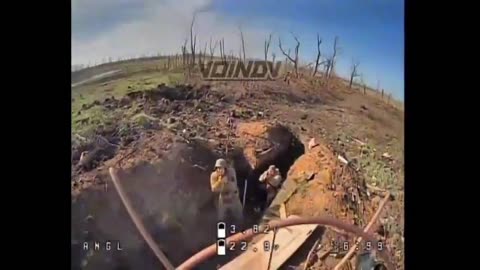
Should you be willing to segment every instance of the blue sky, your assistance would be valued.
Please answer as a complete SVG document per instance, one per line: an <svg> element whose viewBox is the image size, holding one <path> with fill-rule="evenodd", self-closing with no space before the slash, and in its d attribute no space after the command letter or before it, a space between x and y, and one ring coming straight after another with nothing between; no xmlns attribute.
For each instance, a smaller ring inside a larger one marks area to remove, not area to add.
<svg viewBox="0 0 480 270"><path fill-rule="evenodd" d="M360 61L359 69L368 84L374 88L380 80L380 87L391 93L397 98L403 100L404 92L404 0L398 0L161 0L72 0L72 63L83 63L96 61L102 57L136 55L161 51L166 53L177 52L188 31L188 26L194 11L204 11L198 15L196 24L201 46L211 37L225 37L227 50L238 51L237 43L232 41L237 39L239 24L246 35L247 53L256 56L262 55L264 38L270 33L274 34L271 46L279 58L281 54L278 48L278 37L282 37L282 45L293 48L294 43L289 31L294 32L301 41L300 58L308 63L314 61L316 54L316 36L318 32L323 40L322 47L322 54L331 54L334 36L338 36L342 50L337 65L337 72L344 77L348 76L352 60Z"/></svg>
<svg viewBox="0 0 480 270"><path fill-rule="evenodd" d="M353 58L360 63L360 70L364 74L365 80L375 87L380 79L380 86L389 90L395 97L403 99L404 87L404 0L398 0L273 0L264 0L260 1L248 0L238 1L228 0L217 3L216 8L227 14L240 18L243 24L264 23L276 32L282 33L282 42L287 43L291 38L288 32L292 31L299 37L301 43L301 52L304 57L314 59L316 52L316 32L323 38L322 49L325 53L330 53L335 35L339 36L339 42L342 48L342 54L339 59L339 74L348 75ZM308 46L307 51L302 50ZM277 23L280 17L281 23Z"/></svg>

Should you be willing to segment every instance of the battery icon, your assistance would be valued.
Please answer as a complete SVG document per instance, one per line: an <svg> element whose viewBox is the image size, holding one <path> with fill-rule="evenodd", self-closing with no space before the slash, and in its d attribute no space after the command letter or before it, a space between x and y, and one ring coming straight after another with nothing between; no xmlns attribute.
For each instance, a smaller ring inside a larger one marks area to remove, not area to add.
<svg viewBox="0 0 480 270"><path fill-rule="evenodd" d="M217 238L226 238L226 226L225 222L219 222L217 225Z"/></svg>
<svg viewBox="0 0 480 270"><path fill-rule="evenodd" d="M226 255L226 244L224 239L221 239L217 241L217 255L223 256Z"/></svg>

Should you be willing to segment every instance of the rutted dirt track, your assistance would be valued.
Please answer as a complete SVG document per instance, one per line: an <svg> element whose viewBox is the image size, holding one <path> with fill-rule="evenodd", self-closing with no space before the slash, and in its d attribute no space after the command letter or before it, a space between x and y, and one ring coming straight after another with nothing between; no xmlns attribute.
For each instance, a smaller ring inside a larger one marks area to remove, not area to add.
<svg viewBox="0 0 480 270"><path fill-rule="evenodd" d="M99 128L95 139L88 138L72 145L72 269L145 269L162 269L136 230L113 187L106 170L111 166L121 167L122 183L149 230L173 264L177 265L197 251L215 241L215 212L209 188L209 176L216 158L225 157L234 163L241 191L247 178L248 184L247 197L245 209L248 219L245 226L258 222L262 213L257 213L252 209L266 199L257 178L272 163L279 167L283 176L298 183L298 187L286 203L287 213L305 216L329 215L364 228L378 205L378 197L367 192L365 175L354 167L346 166L338 160L338 154L357 162L357 158L349 154L358 150L354 138L375 145L377 152L393 152L389 164L396 171L403 172L403 157L401 152L394 152L394 144L403 139L403 113L383 102L363 95L358 90L346 89L333 82L327 91L307 79L297 79L289 85L282 82L232 83L216 83L209 85L192 82L192 86L170 87L163 85L149 91L132 92L122 99L111 98L97 101L89 106L103 106L113 110L137 108L139 121L134 125L120 124ZM86 253L81 248L83 241L120 241L123 251ZM384 216L403 216L402 192ZM299 266L312 244L308 242L286 265ZM392 257L397 258L397 266L401 269L403 264L396 251L401 250L397 239L390 239ZM318 269L331 269L339 259L329 258L315 263ZM330 243L329 237L339 237L328 229L315 237L322 236L322 243ZM210 269L225 262L216 259L203 266L199 269ZM89 163L80 165L79 160L82 151L88 151ZM310 138L315 138L319 145L311 149L307 148ZM396 187L404 185L400 176Z"/></svg>

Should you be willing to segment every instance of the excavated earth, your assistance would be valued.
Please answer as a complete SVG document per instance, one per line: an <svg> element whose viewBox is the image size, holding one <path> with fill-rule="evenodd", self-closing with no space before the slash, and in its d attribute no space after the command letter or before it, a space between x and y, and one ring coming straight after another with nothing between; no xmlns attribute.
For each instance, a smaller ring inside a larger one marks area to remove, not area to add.
<svg viewBox="0 0 480 270"><path fill-rule="evenodd" d="M285 203L288 215L312 216L327 215L364 227L378 206L378 201L367 192L365 180L357 170L340 162L337 158L339 154L345 155L345 148L339 147L338 129L345 129L349 122L357 120L359 108L355 104L367 104L371 111L386 109L403 122L403 114L381 103L366 103L369 99L351 90L346 91L332 83L331 89L322 93L307 90L300 85L310 83L298 80L289 85L279 82L266 82L247 85L240 83L218 83L211 85L198 84L173 87L162 85L149 91L135 92L120 100L112 98L86 106L100 106L120 110L138 106L138 112L147 116L148 121L142 125L99 127L96 139L72 145L72 269L163 269L134 226L112 184L107 170L111 166L119 167L121 182L145 225L172 263L177 265L204 247L215 242L216 213L209 185L209 175L217 158L223 157L235 166L239 188L242 194L246 182L245 223L237 226L244 228L279 217L280 204ZM259 175L271 164L278 166L285 180L280 191L270 207L259 212L254 209L265 203L265 193L258 180ZM83 242L104 241L120 242L123 251L83 251ZM313 235L302 248L285 265L301 266L307 254L315 240ZM385 141L384 132L397 139L403 126L395 121L379 136L370 137L370 141ZM326 246L333 239L339 240L338 234L327 228L314 233L315 237L322 237L322 244ZM339 259L329 258L314 263L317 269L331 269ZM198 269L212 269L233 257L212 259ZM87 151L94 154L88 167L79 165L80 152ZM371 128L355 133L359 139L372 134ZM350 101L341 95L347 94L365 99ZM311 137L319 144L311 149L307 146ZM371 126L383 125L372 120ZM344 240L353 242L353 238L345 236ZM296 87L303 91L291 91ZM348 112L347 105L354 107Z"/></svg>

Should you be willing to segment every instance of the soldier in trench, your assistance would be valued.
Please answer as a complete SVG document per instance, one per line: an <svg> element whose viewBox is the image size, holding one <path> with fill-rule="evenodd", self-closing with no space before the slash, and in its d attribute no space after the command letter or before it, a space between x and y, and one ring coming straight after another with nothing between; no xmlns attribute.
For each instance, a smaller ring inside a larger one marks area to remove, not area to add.
<svg viewBox="0 0 480 270"><path fill-rule="evenodd" d="M236 221L240 223L239 226L243 221L243 210L239 195L235 170L230 166L228 166L226 160L222 159L218 159L215 164L215 168L210 177L211 190L214 194L214 199L216 203L218 219L224 221L228 212L230 211Z"/></svg>
<svg viewBox="0 0 480 270"><path fill-rule="evenodd" d="M273 200L279 189L282 182L282 177L279 170L275 165L271 165L260 177L259 180L260 182L265 184L265 188L267 193L267 197L265 209Z"/></svg>

